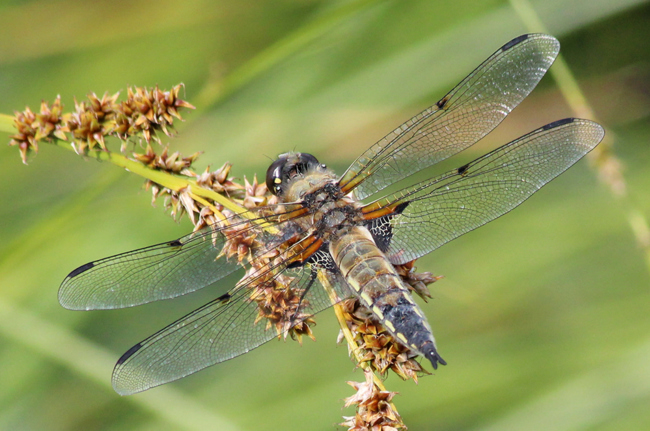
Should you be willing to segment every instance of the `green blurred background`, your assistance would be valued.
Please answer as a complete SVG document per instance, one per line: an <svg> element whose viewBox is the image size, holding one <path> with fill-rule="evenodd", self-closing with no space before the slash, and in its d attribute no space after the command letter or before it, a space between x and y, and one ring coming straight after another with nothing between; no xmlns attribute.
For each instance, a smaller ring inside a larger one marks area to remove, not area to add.
<svg viewBox="0 0 650 431"><path fill-rule="evenodd" d="M632 0L535 0L531 4L550 33L560 39L563 55L613 142L613 151L625 167L627 197L616 198L584 160L511 214L461 238L417 262L419 269L446 276L432 287L434 299L424 306L448 365L415 385L390 376L387 387L400 393L394 401L410 430L650 430L650 282L648 262L629 221L643 240L642 214L650 215L650 63L650 3ZM9 114L61 94L67 108L90 92L119 91L129 85L169 87L184 81L187 99L200 108L188 114L170 148L187 154L204 151L197 167L233 162L236 176L263 175L271 157L292 149L313 153L340 172L365 149L403 121L433 103L504 42L530 30L508 1L337 1L297 0L263 1L3 1L0 10L0 112ZM332 311L319 314L315 343L272 342L248 354L174 383L135 396L119 397L109 385L113 362L133 344L215 296L210 289L175 300L119 311L70 312L57 305L57 287L70 270L91 260L177 237L192 229L186 218L175 224L141 187L142 180L109 164L84 159L46 144L24 167L16 149L2 145L0 151L0 430L330 430L353 410L342 408L342 399L354 392L345 382L364 378L347 357L347 347L334 344L338 331ZM455 165L551 121L573 115L549 76L491 136L453 161Z"/></svg>

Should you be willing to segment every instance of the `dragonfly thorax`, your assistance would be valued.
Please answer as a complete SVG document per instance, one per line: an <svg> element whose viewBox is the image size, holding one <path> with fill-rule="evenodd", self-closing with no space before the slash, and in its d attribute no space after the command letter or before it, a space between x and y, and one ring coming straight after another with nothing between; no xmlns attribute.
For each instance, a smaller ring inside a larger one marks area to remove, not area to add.
<svg viewBox="0 0 650 431"><path fill-rule="evenodd" d="M305 216L295 219L296 223L305 231L310 231L326 243L333 237L339 237L349 227L364 224L363 216L360 209L361 203L348 196L344 195L337 183L328 178L322 180L326 182L313 190L313 186L307 186L313 182L315 175L292 182L288 188L286 196L296 198L308 212ZM304 186L310 191L305 194L298 194Z"/></svg>
<svg viewBox="0 0 650 431"><path fill-rule="evenodd" d="M313 224L317 235L327 243L333 238L337 238L346 234L349 229L354 226L358 226L364 223L362 216L355 202L351 202L346 198L328 203L322 206L319 211L313 214Z"/></svg>
<svg viewBox="0 0 650 431"><path fill-rule="evenodd" d="M344 194L339 185L337 176L323 164L319 163L317 159L312 155L304 153L284 153L269 168L267 172L267 186L284 202L300 203L307 212L304 216L293 220L303 232L311 231L317 237L327 243L333 237L339 236L349 227L363 224L362 216L359 210L361 203Z"/></svg>

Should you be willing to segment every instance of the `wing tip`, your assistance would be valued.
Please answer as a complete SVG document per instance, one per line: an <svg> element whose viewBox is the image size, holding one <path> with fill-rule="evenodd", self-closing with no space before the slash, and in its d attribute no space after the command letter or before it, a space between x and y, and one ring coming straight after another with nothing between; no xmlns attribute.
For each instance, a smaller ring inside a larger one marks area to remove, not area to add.
<svg viewBox="0 0 650 431"><path fill-rule="evenodd" d="M560 44L558 40L554 37L550 35L542 33L530 33L528 34L524 34L514 38L505 44L501 47L500 51L503 52L510 50L528 40L543 40L547 43L551 43L554 47L548 52L554 59L560 51Z"/></svg>
<svg viewBox="0 0 650 431"><path fill-rule="evenodd" d="M128 350L120 357L116 363L113 371L112 382L113 389L120 395L123 396L130 395L135 393L142 392L150 387L143 387L135 388L124 386L124 379L118 379L121 370L123 365L137 352L144 346L141 342L133 346Z"/></svg>
<svg viewBox="0 0 650 431"><path fill-rule="evenodd" d="M61 306L70 310L87 310L91 308L80 306L79 303L75 299L73 294L75 290L74 285L74 280L80 275L95 267L95 262L89 262L75 269L68 274L60 286L58 293L58 300ZM70 285L71 281L73 285Z"/></svg>
<svg viewBox="0 0 650 431"><path fill-rule="evenodd" d="M541 127L541 130L547 130L571 124L576 123L582 126L590 127L596 131L598 136L593 139L595 147L597 145L601 142L605 135L605 130L603 126L596 122L591 120L571 117L552 122Z"/></svg>

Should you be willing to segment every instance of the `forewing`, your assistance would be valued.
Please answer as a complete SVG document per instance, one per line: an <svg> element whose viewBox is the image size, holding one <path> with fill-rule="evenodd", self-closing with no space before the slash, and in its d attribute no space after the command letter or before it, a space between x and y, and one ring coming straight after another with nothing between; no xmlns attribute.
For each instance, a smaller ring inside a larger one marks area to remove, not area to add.
<svg viewBox="0 0 650 431"><path fill-rule="evenodd" d="M385 239L387 256L395 264L402 264L421 257L449 241L502 215L516 207L551 180L567 169L595 147L604 138L604 129L592 121L577 119L565 119L547 125L501 147L461 167L434 179L425 181L365 207L364 211L368 213L395 208L400 210L384 218L390 224L377 232L384 232L390 237Z"/></svg>
<svg viewBox="0 0 650 431"><path fill-rule="evenodd" d="M352 164L340 180L340 184L345 193L354 190L358 200L368 197L389 185L455 154L475 143L495 128L535 87L551 65L559 52L559 42L551 36L540 34L527 34L514 39L499 49L437 103L409 120L371 147Z"/></svg>
<svg viewBox="0 0 650 431"><path fill-rule="evenodd" d="M279 234L270 234L257 224L257 220L243 220L235 215L227 224L229 230L209 226L179 239L136 250L88 263L72 271L64 280L59 290L59 301L65 308L78 310L107 309L130 307L158 300L171 298L195 291L213 283L242 267L245 263L239 263L236 256L227 258L222 252L224 246L233 234L250 235L255 234L257 240L267 247L259 252L262 253L278 244ZM286 222L281 226L275 226L278 230L291 224ZM233 231L238 225L247 228Z"/></svg>
<svg viewBox="0 0 650 431"><path fill-rule="evenodd" d="M245 285L236 287L230 294L209 303L186 316L133 347L118 361L113 373L113 385L116 391L123 395L139 392L183 377L215 364L245 353L276 337L280 336L290 328L328 307L338 300L349 294L344 280L341 285L338 273L327 268L332 258L326 253L317 252L323 258L319 262L313 261L299 268L281 270L279 276L303 299L292 323L287 323L280 332L264 318L258 321L258 304L250 299L252 291ZM320 283L317 271L329 279L338 297L332 300Z"/></svg>

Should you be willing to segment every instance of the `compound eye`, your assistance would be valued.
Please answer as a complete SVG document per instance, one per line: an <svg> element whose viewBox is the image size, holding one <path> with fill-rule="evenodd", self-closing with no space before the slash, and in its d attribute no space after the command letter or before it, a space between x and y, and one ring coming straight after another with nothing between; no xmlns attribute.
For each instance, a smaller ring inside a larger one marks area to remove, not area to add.
<svg viewBox="0 0 650 431"><path fill-rule="evenodd" d="M315 168L320 165L319 161L316 158L316 157L308 153L299 153L299 160L298 164L302 166L305 171L311 168Z"/></svg>
<svg viewBox="0 0 650 431"><path fill-rule="evenodd" d="M321 166L318 161L313 155L306 153L287 153L279 156L277 160L273 162L267 171L266 182L268 190L277 196L281 196L288 183L297 177L306 175L309 171Z"/></svg>
<svg viewBox="0 0 650 431"><path fill-rule="evenodd" d="M267 171L266 178L266 184L269 191L275 195L280 195L281 189L284 173L283 175L284 168L287 162L287 158L281 156L280 158L273 162Z"/></svg>

